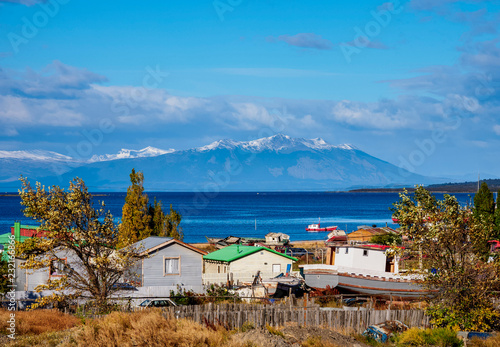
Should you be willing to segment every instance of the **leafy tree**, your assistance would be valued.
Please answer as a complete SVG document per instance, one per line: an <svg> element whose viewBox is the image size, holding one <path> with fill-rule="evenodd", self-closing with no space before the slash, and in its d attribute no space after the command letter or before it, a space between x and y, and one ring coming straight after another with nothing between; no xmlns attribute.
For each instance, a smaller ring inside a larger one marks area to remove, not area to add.
<svg viewBox="0 0 500 347"><path fill-rule="evenodd" d="M142 172L137 172L133 168L130 176L131 184L127 190L127 194L125 199L125 203L122 209L122 218L119 230L119 241L118 246L121 248L127 246L145 238L146 238L152 234L151 225L151 216L149 212L148 201L148 197L144 192L143 181L144 183L144 177Z"/></svg>
<svg viewBox="0 0 500 347"><path fill-rule="evenodd" d="M101 308L106 306L108 298L113 294L121 290L116 284L125 276L130 276L129 270L139 257L139 250L129 249L116 250L118 230L109 211L104 211L104 203L97 209L93 207L92 197L83 181L77 177L71 181L67 191L55 185L47 190L37 182L36 188L32 188L26 178L21 178L23 188L19 192L25 215L37 220L46 234L43 238L35 237L16 244L16 254L25 260L20 266L25 269L36 270L56 267L61 271L58 277L50 279L47 284L38 286L36 290L53 290L54 294L40 299L32 308L80 297L89 297Z"/></svg>
<svg viewBox="0 0 500 347"><path fill-rule="evenodd" d="M401 235L399 235L391 233L386 233L388 234L381 234L372 236L370 240L371 243L379 244L384 245L390 246L401 245L402 241L402 239Z"/></svg>
<svg viewBox="0 0 500 347"><path fill-rule="evenodd" d="M9 281L8 274L9 274L8 269L8 262L0 255L0 295L8 292L10 288L7 286L12 283Z"/></svg>
<svg viewBox="0 0 500 347"><path fill-rule="evenodd" d="M493 193L490 190L486 182L482 182L480 188L474 197L474 215L478 218L484 218L486 222L491 223L493 222L493 218L495 207L495 202L493 197Z"/></svg>
<svg viewBox="0 0 500 347"><path fill-rule="evenodd" d="M491 292L499 287L500 267L498 261L488 262L489 250L488 241L492 232L492 224L475 215L470 208L461 206L454 196L445 195L443 200L438 200L428 191L422 187L417 187L413 196L405 192L400 194L400 201L394 204L393 212L401 227L402 233L408 236L410 241L408 248L411 253L424 259L423 265L428 270L419 272L423 278L423 284L434 291L434 295L430 300L429 312L435 325L465 330L488 330L494 325L500 316L493 306L491 300Z"/></svg>

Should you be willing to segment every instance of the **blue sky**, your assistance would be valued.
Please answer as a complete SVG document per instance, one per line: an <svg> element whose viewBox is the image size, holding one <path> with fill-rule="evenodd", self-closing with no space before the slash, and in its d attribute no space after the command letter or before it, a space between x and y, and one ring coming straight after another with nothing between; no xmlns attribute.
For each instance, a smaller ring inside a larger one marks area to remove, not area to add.
<svg viewBox="0 0 500 347"><path fill-rule="evenodd" d="M123 148L138 149L148 146L182 149L204 145L221 138L248 140L279 132L295 137L322 138L333 144L350 143L375 156L424 175L443 176L479 172L500 176L499 43L500 3L496 1L413 0L407 1L359 1L355 2L276 0L133 1L107 2L68 0L0 0L0 150L44 149L85 158L95 154L114 153Z"/></svg>

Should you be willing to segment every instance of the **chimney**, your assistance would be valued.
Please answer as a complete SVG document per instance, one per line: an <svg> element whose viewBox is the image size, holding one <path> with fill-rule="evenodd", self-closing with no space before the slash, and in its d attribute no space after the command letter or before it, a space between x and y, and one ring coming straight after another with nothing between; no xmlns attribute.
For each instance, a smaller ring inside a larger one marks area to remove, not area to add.
<svg viewBox="0 0 500 347"><path fill-rule="evenodd" d="M19 221L18 221L14 223L14 231L15 241L18 241L18 243L21 239L20 235L21 225Z"/></svg>

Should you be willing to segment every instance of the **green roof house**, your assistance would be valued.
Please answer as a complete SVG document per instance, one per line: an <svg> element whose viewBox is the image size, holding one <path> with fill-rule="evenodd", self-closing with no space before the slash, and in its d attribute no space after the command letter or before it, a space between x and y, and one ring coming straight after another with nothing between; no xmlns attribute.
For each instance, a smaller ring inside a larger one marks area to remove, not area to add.
<svg viewBox="0 0 500 347"><path fill-rule="evenodd" d="M0 235L0 251L1 253L0 258L8 261L9 257L7 253L8 249L8 246L12 239L18 242L23 242L27 239L33 237L33 235L37 235L39 232L39 227L35 226L23 225L19 222L15 222L13 227L11 227L11 231Z"/></svg>
<svg viewBox="0 0 500 347"><path fill-rule="evenodd" d="M262 279L271 278L290 271L293 262L297 259L265 247L260 247L236 245L231 245L203 256L204 264L204 284L222 284L232 280L234 283L243 282L252 282L259 271Z"/></svg>

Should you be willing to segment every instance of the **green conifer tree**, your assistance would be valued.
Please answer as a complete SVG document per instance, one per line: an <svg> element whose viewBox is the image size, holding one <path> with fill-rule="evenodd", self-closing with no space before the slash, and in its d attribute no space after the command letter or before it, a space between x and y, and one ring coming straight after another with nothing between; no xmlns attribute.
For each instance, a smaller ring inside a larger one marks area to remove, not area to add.
<svg viewBox="0 0 500 347"><path fill-rule="evenodd" d="M182 240L183 238L183 234L181 226L180 228L180 223L182 219L182 217L177 211L172 208L172 205L170 205L170 211L169 215L166 215L166 232L167 232L166 236L176 238L174 239Z"/></svg>
<svg viewBox="0 0 500 347"><path fill-rule="evenodd" d="M494 214L495 232L495 238L498 239L500 238L500 190L498 190L497 193L496 201L496 205Z"/></svg>
<svg viewBox="0 0 500 347"><path fill-rule="evenodd" d="M150 227L152 231L151 235L156 236L163 236L165 227L165 215L162 209L161 201L157 202L156 197L155 197L153 205L149 205L149 214L151 218L150 221Z"/></svg>
<svg viewBox="0 0 500 347"><path fill-rule="evenodd" d="M151 217L150 223L150 227L152 231L152 235L164 237L172 237L179 240L183 240L182 228L180 227L180 223L182 219L181 215L173 209L172 205L170 205L170 212L168 215L163 211L162 206L162 202L160 201L157 202L155 197L154 204L149 206L149 213Z"/></svg>
<svg viewBox="0 0 500 347"><path fill-rule="evenodd" d="M479 218L483 218L485 222L493 223L493 217L495 209L495 202L493 196L493 194L488 187L487 183L484 181L481 185L479 190L474 197L474 213L475 217Z"/></svg>
<svg viewBox="0 0 500 347"><path fill-rule="evenodd" d="M144 183L144 177L141 171L136 172L133 168L130 176L131 184L127 190L127 195L125 199L125 203L122 209L122 218L119 230L119 248L124 247L150 236L152 232L150 225L151 215L149 214L148 197L144 192L143 181Z"/></svg>

